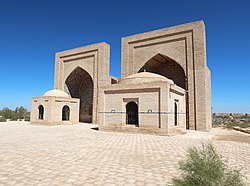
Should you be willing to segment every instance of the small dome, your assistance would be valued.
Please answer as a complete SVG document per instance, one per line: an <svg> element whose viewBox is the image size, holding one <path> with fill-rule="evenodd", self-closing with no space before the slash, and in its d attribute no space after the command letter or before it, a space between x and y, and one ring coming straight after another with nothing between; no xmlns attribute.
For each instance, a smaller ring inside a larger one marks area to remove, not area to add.
<svg viewBox="0 0 250 186"><path fill-rule="evenodd" d="M69 97L69 95L63 91L62 90L54 89L52 90L50 90L46 92L43 96L54 97Z"/></svg>
<svg viewBox="0 0 250 186"><path fill-rule="evenodd" d="M122 81L118 82L124 84L129 84L144 83L156 81L166 81L172 84L174 83L173 81L161 75L149 72L139 72L141 73L137 73L126 77L120 80Z"/></svg>

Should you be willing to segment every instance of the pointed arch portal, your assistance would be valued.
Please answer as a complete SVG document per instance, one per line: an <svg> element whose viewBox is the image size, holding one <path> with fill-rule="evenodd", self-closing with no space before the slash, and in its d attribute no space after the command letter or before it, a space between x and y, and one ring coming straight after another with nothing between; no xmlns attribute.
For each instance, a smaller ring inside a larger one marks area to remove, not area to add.
<svg viewBox="0 0 250 186"><path fill-rule="evenodd" d="M166 56L161 54L158 54L156 55L147 61L139 71L140 72L141 72L145 71L155 73L164 76L169 79L173 80L175 84L185 89L187 88L186 79L185 73L184 70L177 62L170 58Z"/></svg>
<svg viewBox="0 0 250 186"><path fill-rule="evenodd" d="M90 123L92 122L93 104L93 82L92 78L89 74L89 73L79 67L77 67L67 78L65 82L66 87L68 90L72 98L80 98L80 110L79 121L81 122Z"/></svg>

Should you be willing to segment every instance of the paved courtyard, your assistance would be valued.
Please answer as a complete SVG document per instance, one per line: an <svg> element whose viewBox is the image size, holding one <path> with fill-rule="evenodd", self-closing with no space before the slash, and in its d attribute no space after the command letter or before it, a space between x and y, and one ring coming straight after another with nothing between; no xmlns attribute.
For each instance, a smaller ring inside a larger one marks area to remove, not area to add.
<svg viewBox="0 0 250 186"><path fill-rule="evenodd" d="M8 123L0 123L0 185L69 185L171 185L171 180L174 176L178 176L178 161L184 158L188 147L193 146L198 146L204 141L212 140L215 146L227 162L230 167L240 169L247 184L250 185L250 135L234 131L230 131L219 129L214 129L210 132L205 132L189 131L184 135L178 135L170 137L152 135L106 132L90 129L96 127L95 125L81 124L70 126L51 126L53 127L31 125L24 122L10 122Z"/></svg>

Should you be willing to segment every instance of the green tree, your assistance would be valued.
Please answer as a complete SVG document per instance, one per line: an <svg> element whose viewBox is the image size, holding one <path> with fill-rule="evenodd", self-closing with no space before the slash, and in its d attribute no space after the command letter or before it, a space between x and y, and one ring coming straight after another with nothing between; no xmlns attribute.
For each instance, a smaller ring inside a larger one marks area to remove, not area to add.
<svg viewBox="0 0 250 186"><path fill-rule="evenodd" d="M14 115L12 110L8 109L10 108L4 107L6 108L3 108L1 112L1 116L7 119L12 119L13 115Z"/></svg>
<svg viewBox="0 0 250 186"><path fill-rule="evenodd" d="M25 108L21 106L19 109L19 113L20 119L25 119L25 118L27 114L27 109L25 109Z"/></svg>
<svg viewBox="0 0 250 186"><path fill-rule="evenodd" d="M202 145L202 149L200 150L194 147L188 149L188 156L186 161L180 161L181 178L173 178L173 182L175 186L240 186L244 185L239 171L235 170L229 170L225 164L215 150L215 149L211 143L207 143L209 144Z"/></svg>
<svg viewBox="0 0 250 186"><path fill-rule="evenodd" d="M22 119L26 119L24 120L29 121L30 117L30 112L26 111L28 110L22 106L18 107L15 107L17 108L13 111L8 108L7 107L2 109L1 111L0 109L0 116L2 116L4 118L13 120Z"/></svg>
<svg viewBox="0 0 250 186"><path fill-rule="evenodd" d="M25 109L22 105L21 107L17 107L14 112L15 112L15 115L16 119L25 119L25 118L27 114L27 109Z"/></svg>

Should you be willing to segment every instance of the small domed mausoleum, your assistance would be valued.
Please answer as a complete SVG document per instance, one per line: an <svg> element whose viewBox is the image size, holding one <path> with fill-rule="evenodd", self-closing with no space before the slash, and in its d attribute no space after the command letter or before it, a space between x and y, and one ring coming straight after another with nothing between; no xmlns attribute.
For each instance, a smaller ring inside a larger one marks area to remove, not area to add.
<svg viewBox="0 0 250 186"><path fill-rule="evenodd" d="M186 118L185 90L174 83L174 81L158 74L147 72L141 72L126 77L120 80L117 84L101 87L101 106L100 110L103 110L100 125L100 130L117 130L121 131L125 130L136 131L145 131L153 133L170 134L174 134L185 131L186 127Z"/></svg>
<svg viewBox="0 0 250 186"><path fill-rule="evenodd" d="M33 97L31 103L31 120L30 118L31 123L34 123L44 125L48 125L69 124L74 124L79 122L79 99L73 98L71 98L68 94L61 90L55 89L46 92L43 96L39 97Z"/></svg>

